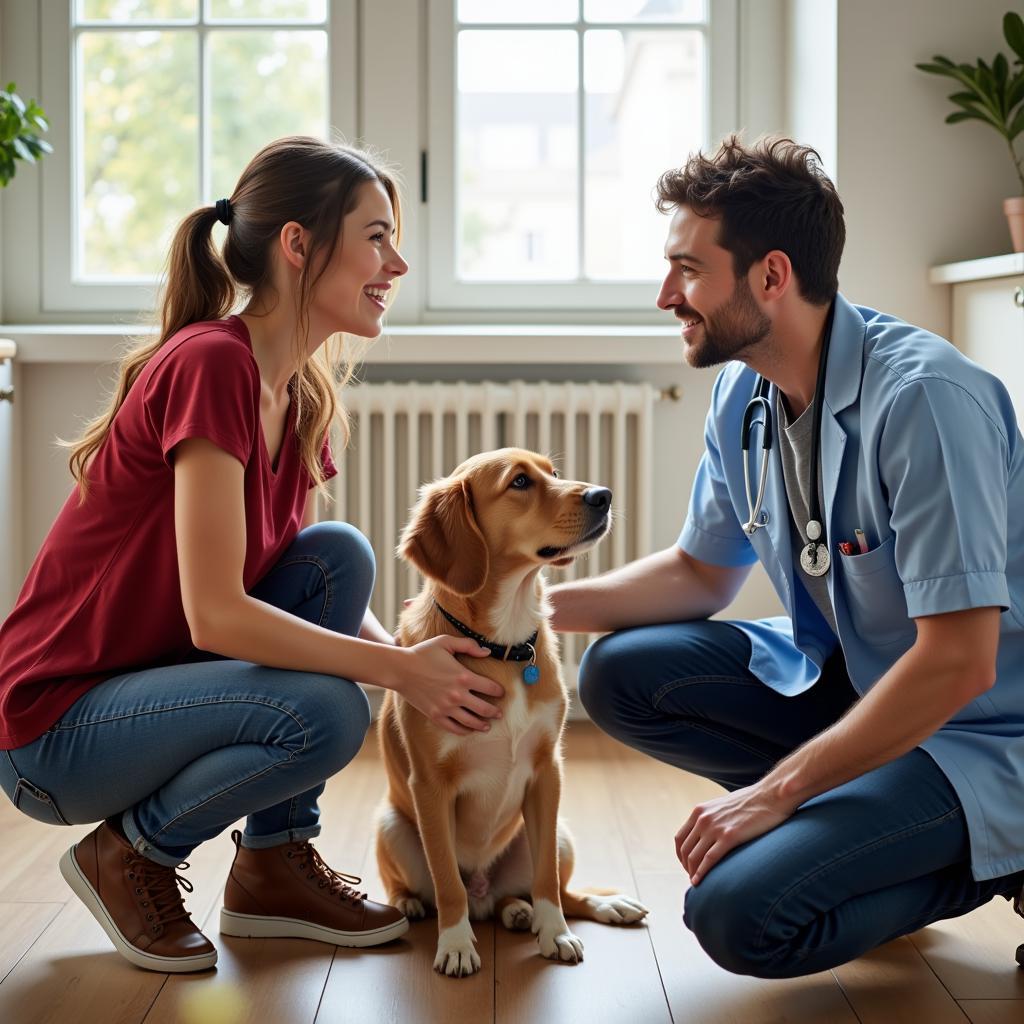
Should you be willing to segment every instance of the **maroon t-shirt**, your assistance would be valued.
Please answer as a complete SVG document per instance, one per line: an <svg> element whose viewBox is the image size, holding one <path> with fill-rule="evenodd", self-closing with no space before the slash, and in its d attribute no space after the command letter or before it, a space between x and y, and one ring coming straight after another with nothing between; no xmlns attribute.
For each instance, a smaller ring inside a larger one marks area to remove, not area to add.
<svg viewBox="0 0 1024 1024"><path fill-rule="evenodd" d="M0 749L15 749L41 736L85 692L107 678L139 668L182 663L196 658L182 604L175 537L172 448L187 437L205 437L239 460L245 468L246 554L242 582L247 592L269 571L298 533L312 480L302 464L294 424L294 402L290 405L276 467L271 465L260 421L260 376L245 323L235 317L191 325L174 334L149 360L115 416L109 434L88 465L89 496L81 508L74 487L38 553L11 614L0 628ZM336 474L327 437L320 456L327 478Z"/></svg>

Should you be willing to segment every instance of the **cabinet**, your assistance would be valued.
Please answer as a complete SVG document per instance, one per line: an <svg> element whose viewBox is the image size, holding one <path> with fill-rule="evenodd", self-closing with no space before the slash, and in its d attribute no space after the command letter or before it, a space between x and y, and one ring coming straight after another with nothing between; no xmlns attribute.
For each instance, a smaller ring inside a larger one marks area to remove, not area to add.
<svg viewBox="0 0 1024 1024"><path fill-rule="evenodd" d="M929 279L934 283L950 284L952 289L952 342L970 358L998 376L1006 386L1015 407L1018 423L1024 426L1024 252L946 265L932 268Z"/></svg>

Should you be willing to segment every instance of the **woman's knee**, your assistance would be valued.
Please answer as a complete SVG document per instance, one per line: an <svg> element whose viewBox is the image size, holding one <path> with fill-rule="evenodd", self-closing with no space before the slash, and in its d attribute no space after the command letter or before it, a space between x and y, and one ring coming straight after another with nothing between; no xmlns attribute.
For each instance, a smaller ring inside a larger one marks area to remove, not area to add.
<svg viewBox="0 0 1024 1024"><path fill-rule="evenodd" d="M304 674L306 679L305 693L295 703L295 711L304 723L306 732L304 755L317 760L325 778L341 769L355 757L364 741L372 720L370 705L365 693L356 683L343 678L325 675Z"/></svg>
<svg viewBox="0 0 1024 1024"><path fill-rule="evenodd" d="M370 594L374 584L376 568L374 551L368 539L355 526L342 521L328 520L312 525L302 532L302 537L314 543L323 554L329 556L334 570L347 581Z"/></svg>

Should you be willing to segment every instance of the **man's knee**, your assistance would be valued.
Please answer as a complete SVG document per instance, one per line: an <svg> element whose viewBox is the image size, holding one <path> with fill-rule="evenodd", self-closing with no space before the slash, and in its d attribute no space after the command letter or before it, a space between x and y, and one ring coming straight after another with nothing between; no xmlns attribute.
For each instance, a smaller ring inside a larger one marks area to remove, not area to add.
<svg viewBox="0 0 1024 1024"><path fill-rule="evenodd" d="M801 973L788 948L767 926L764 904L764 884L756 877L730 870L726 861L711 870L697 885L690 888L685 895L683 918L685 924L694 934L702 948L715 963L731 973L762 978L782 978L795 976Z"/></svg>
<svg viewBox="0 0 1024 1024"><path fill-rule="evenodd" d="M612 633L600 638L586 649L580 664L578 674L578 693L580 702L592 720L603 728L619 720L626 681L628 659L635 659L635 649L630 652L620 633Z"/></svg>

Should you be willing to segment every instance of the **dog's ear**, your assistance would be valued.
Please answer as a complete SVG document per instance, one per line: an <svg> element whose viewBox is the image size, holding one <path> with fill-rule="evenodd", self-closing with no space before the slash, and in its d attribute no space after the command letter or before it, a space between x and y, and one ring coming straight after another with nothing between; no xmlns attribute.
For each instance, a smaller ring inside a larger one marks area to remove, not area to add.
<svg viewBox="0 0 1024 1024"><path fill-rule="evenodd" d="M489 561L487 545L473 513L472 498L467 481L458 479L454 481L442 480L426 487L402 535L398 549L399 556L412 563L420 572L462 596L470 596L482 588L487 578Z"/></svg>

